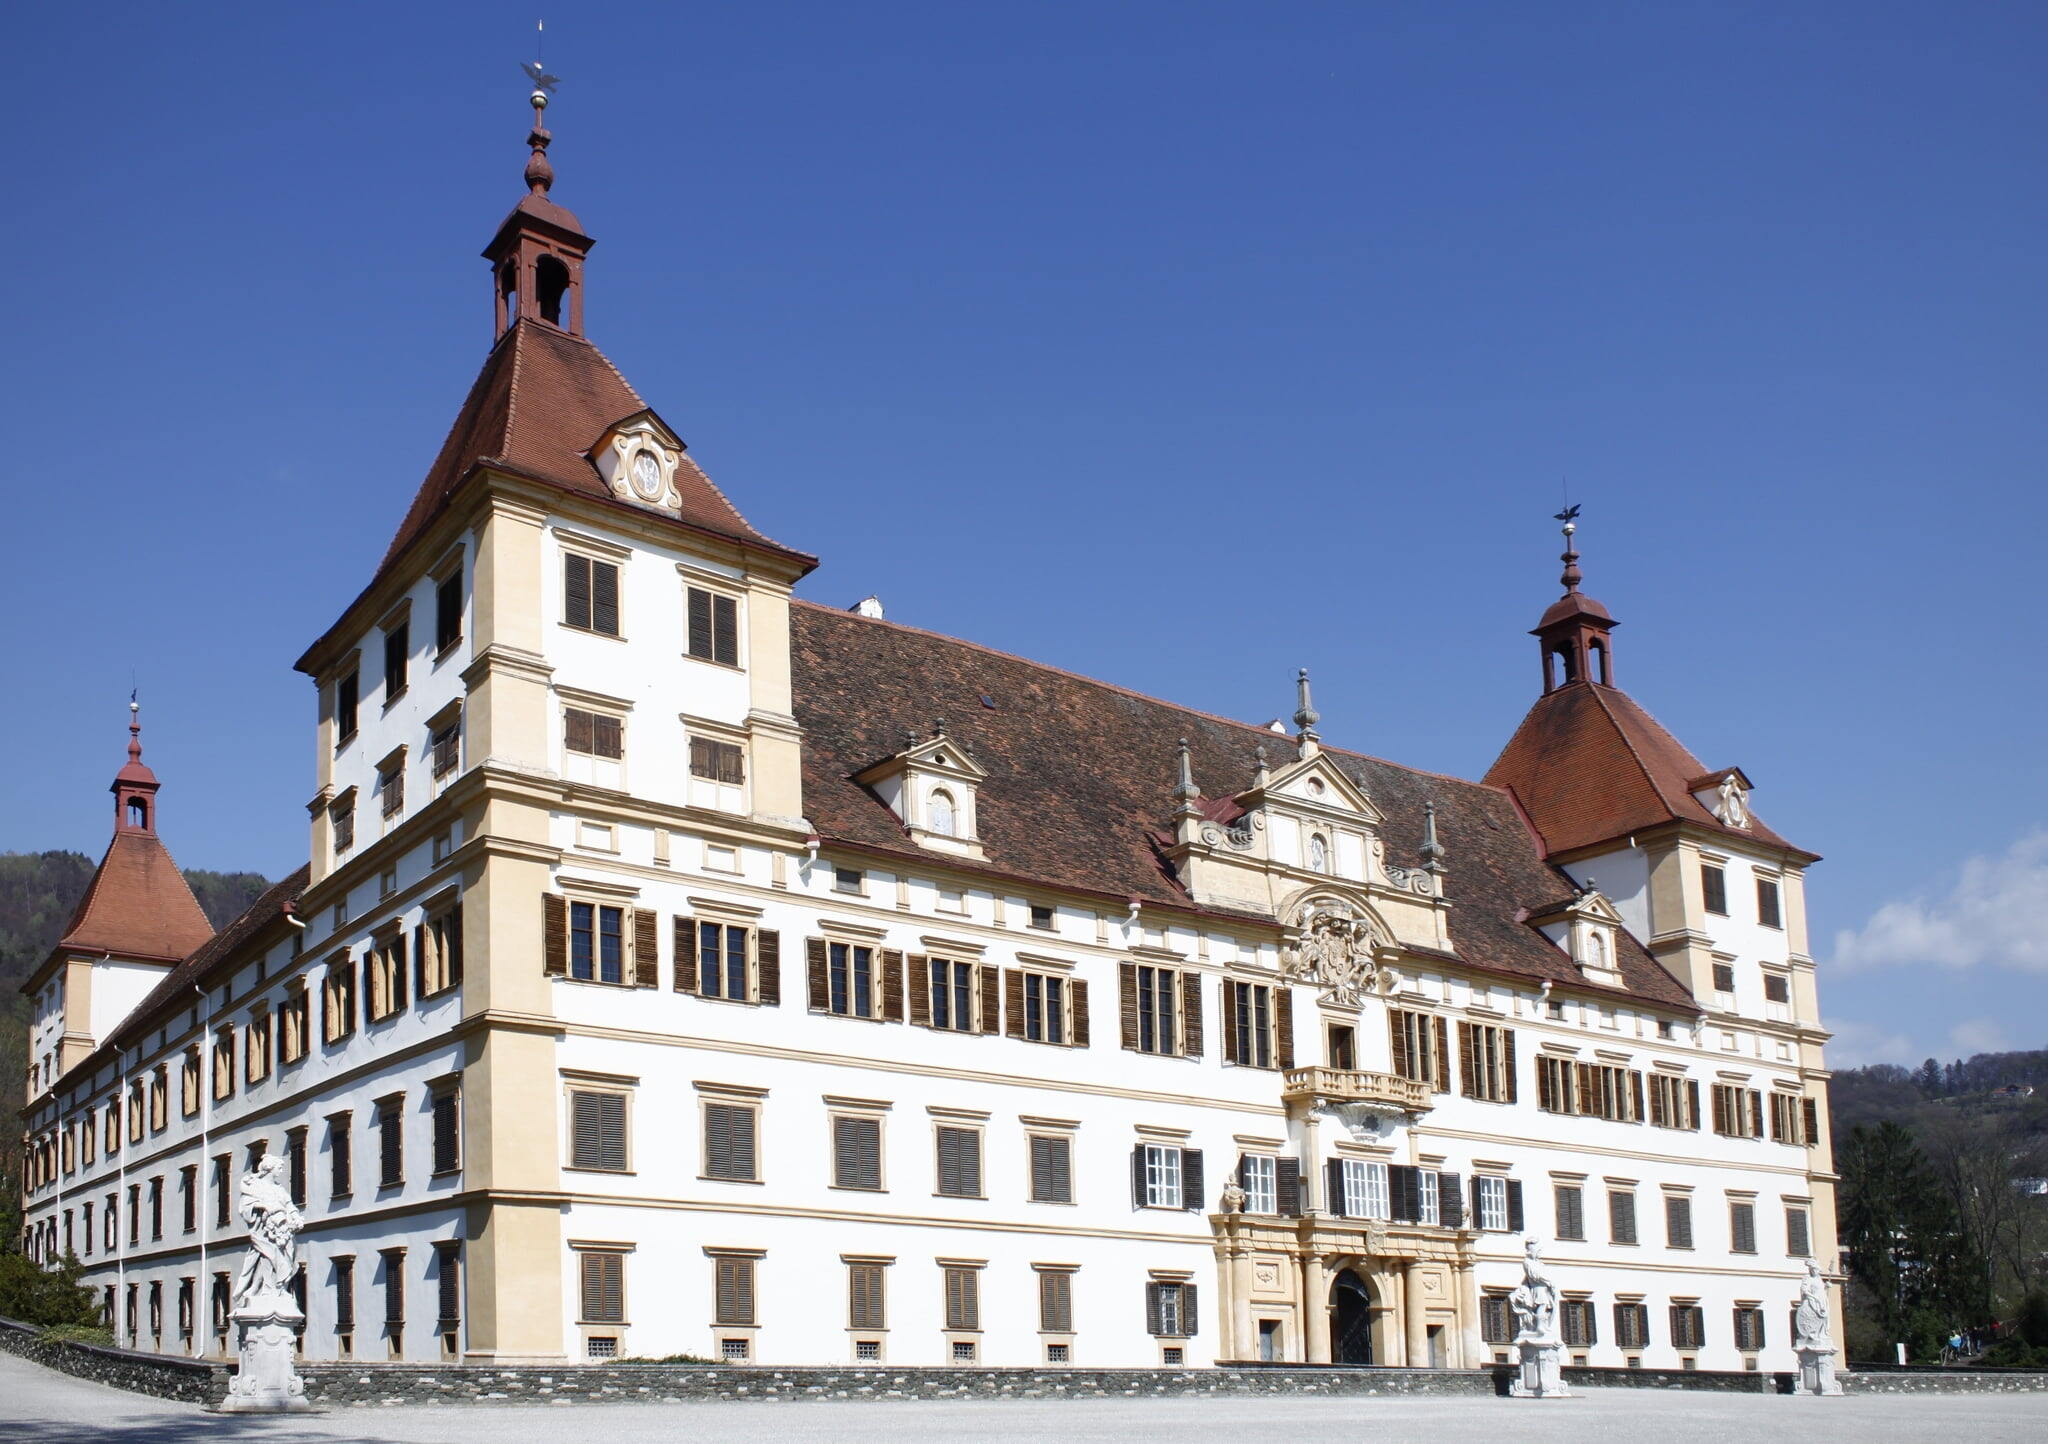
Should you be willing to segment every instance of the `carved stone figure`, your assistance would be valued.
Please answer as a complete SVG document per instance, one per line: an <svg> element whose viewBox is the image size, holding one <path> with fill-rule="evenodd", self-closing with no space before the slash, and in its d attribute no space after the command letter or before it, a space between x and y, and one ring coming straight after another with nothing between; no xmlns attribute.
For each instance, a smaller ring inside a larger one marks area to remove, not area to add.
<svg viewBox="0 0 2048 1444"><path fill-rule="evenodd" d="M1521 1365L1509 1392L1515 1397L1550 1398L1570 1396L1561 1379L1563 1344L1558 1328L1559 1294L1543 1267L1539 1242L1531 1237L1525 1245L1524 1278L1510 1296L1509 1304L1517 1323L1516 1343Z"/></svg>
<svg viewBox="0 0 2048 1444"><path fill-rule="evenodd" d="M1324 986L1326 1001L1353 1007L1363 1002L1377 981L1378 969L1374 959L1375 935L1370 921L1326 905L1310 913L1301 926L1290 975Z"/></svg>
<svg viewBox="0 0 2048 1444"><path fill-rule="evenodd" d="M1829 1328L1829 1308L1826 1284L1816 1260L1808 1258L1794 1317L1794 1346L1800 1362L1799 1393L1838 1397L1843 1392L1835 1377L1834 1362L1835 1350Z"/></svg>
<svg viewBox="0 0 2048 1444"><path fill-rule="evenodd" d="M1226 1183L1219 1196L1219 1204L1222 1212L1230 1214L1242 1213L1247 1200L1247 1195L1234 1179Z"/></svg>
<svg viewBox="0 0 2048 1444"><path fill-rule="evenodd" d="M1729 827L1748 828L1746 793L1734 775L1723 778L1718 788L1718 800L1714 811L1719 820Z"/></svg>
<svg viewBox="0 0 2048 1444"><path fill-rule="evenodd" d="M266 1153L253 1172L243 1176L238 1195L238 1214L249 1230L249 1246L236 1279L233 1316L239 1328L238 1370L217 1410L221 1412L310 1412L295 1365L296 1333L305 1318L289 1290L297 1270L295 1237L304 1222L290 1195L283 1159Z"/></svg>

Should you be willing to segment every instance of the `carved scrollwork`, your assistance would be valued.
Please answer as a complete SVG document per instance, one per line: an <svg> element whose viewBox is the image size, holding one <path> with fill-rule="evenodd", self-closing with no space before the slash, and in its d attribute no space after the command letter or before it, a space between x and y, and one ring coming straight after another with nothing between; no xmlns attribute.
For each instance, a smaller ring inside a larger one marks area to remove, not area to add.
<svg viewBox="0 0 2048 1444"><path fill-rule="evenodd" d="M1386 859L1385 841L1376 836L1368 842L1374 869L1394 888L1424 896L1432 893L1430 874L1421 867L1412 868L1390 863Z"/></svg>
<svg viewBox="0 0 2048 1444"><path fill-rule="evenodd" d="M1283 958L1283 970L1293 978L1322 985L1326 1002L1357 1007L1372 992L1380 974L1376 954L1384 940L1374 921L1339 898L1311 899L1303 908L1294 942Z"/></svg>
<svg viewBox="0 0 2048 1444"><path fill-rule="evenodd" d="M1263 813L1255 811L1245 815L1237 828L1227 828L1218 823L1208 822L1201 826L1199 835L1204 845L1225 847L1238 852L1250 852L1255 845L1257 832L1265 827Z"/></svg>

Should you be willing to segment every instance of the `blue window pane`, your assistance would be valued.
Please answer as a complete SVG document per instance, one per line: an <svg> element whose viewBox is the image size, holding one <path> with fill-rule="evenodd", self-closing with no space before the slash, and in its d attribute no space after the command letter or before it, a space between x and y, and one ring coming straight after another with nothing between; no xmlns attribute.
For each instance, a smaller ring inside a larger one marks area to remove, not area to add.
<svg viewBox="0 0 2048 1444"><path fill-rule="evenodd" d="M617 984L622 981L622 940L621 935L622 913L620 909L605 907L599 909L600 926L599 949L600 981Z"/></svg>
<svg viewBox="0 0 2048 1444"><path fill-rule="evenodd" d="M586 903L571 903L571 977L590 981L593 977L593 905Z"/></svg>

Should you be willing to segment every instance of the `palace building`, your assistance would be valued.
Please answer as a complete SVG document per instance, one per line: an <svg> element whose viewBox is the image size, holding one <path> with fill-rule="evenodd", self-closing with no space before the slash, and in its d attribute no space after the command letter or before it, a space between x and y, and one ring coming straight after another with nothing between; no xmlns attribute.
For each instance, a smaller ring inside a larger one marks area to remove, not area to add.
<svg viewBox="0 0 2048 1444"><path fill-rule="evenodd" d="M524 195L487 246L496 340L375 572L296 664L317 695L309 863L213 936L159 838L158 786L133 727L111 845L64 939L34 976L24 1230L37 1257L78 1256L122 1344L190 1356L227 1351L229 1284L246 1242L235 1185L266 1151L285 1157L298 1206L308 1359L558 1361L689 1354L729 1362L1147 1366L1266 1360L1470 1367L1507 1356L1524 1236L1545 1246L1572 1360L1617 1367L1786 1370L1804 1260L1837 1266L1823 1042L1802 892L1810 854L1762 822L1741 769L1709 769L1618 686L1611 614L1585 593L1568 526L1563 593L1535 627L1543 689L1482 782L1438 776L1347 750L1321 735L1304 673L1291 729L1225 720L936 633L794 597L816 558L757 531L585 332L586 230L556 200L538 110Z"/></svg>

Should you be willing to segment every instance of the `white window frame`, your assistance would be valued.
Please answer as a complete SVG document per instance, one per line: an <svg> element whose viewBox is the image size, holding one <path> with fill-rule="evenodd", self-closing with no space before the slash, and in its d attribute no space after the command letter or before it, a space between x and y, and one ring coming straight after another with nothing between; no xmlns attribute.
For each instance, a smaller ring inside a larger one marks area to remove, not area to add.
<svg viewBox="0 0 2048 1444"><path fill-rule="evenodd" d="M1424 1225L1441 1225L1441 1187L1439 1171L1420 1167L1417 1172L1417 1222Z"/></svg>
<svg viewBox="0 0 2048 1444"><path fill-rule="evenodd" d="M1277 1174L1277 1159L1274 1155L1246 1154L1242 1162L1240 1185L1246 1196L1244 1211L1250 1214L1272 1215L1278 1213Z"/></svg>
<svg viewBox="0 0 2048 1444"><path fill-rule="evenodd" d="M1343 1210L1346 1216L1351 1217L1386 1220L1392 1217L1388 1165L1378 1160L1347 1158L1342 1160Z"/></svg>
<svg viewBox="0 0 2048 1444"><path fill-rule="evenodd" d="M1490 1231L1505 1231L1509 1226L1507 1178L1498 1175L1482 1174L1476 1177L1477 1224L1480 1229Z"/></svg>
<svg viewBox="0 0 2048 1444"><path fill-rule="evenodd" d="M1177 1145L1147 1143L1143 1145L1145 1150L1146 1207L1179 1210L1184 1209L1183 1150Z"/></svg>

